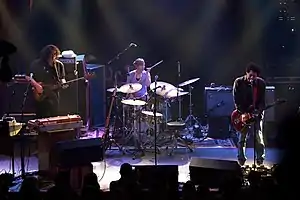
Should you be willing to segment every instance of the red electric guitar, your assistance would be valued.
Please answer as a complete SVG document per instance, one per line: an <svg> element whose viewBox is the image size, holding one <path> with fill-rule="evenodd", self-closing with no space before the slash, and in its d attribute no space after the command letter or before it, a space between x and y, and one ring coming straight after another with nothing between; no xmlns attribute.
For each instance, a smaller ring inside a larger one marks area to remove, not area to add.
<svg viewBox="0 0 300 200"><path fill-rule="evenodd" d="M246 133L248 129L249 125L250 125L255 121L255 117L259 116L260 113L255 112L253 113L241 113L237 110L234 110L231 115L231 120L232 124L236 131L243 133ZM277 100L273 103L266 106L263 110L266 110L277 105L281 104L286 102L286 100L280 99L278 100Z"/></svg>

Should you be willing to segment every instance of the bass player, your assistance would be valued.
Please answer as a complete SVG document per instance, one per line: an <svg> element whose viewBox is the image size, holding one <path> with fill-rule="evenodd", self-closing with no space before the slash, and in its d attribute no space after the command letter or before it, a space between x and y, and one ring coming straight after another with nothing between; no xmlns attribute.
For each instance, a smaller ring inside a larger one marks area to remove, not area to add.
<svg viewBox="0 0 300 200"><path fill-rule="evenodd" d="M58 109L59 107L59 93L58 88L63 87L63 88L68 86L63 84L66 83L65 76L65 72L64 65L59 61L56 60L60 54L60 50L54 45L47 45L41 50L39 58L33 62L30 68L30 72L34 77L26 77L30 82L32 86L34 95L36 102L36 112L37 118L44 118L51 117L59 115Z"/></svg>
<svg viewBox="0 0 300 200"><path fill-rule="evenodd" d="M264 160L265 154L265 148L263 134L262 132L263 128L263 123L265 103L265 99L266 85L264 80L259 77L260 71L259 67L253 63L249 63L246 68L246 73L243 77L239 77L234 81L233 90L233 94L235 106L237 111L241 113L241 121L245 123L250 118L252 117L254 113L258 113L257 117L254 123L248 128L243 132L239 132L238 151L238 161L240 165L244 165L246 161L245 151L248 133L249 134L254 132L254 125L256 131L255 135L256 139L255 146L256 161L257 165L262 165Z"/></svg>

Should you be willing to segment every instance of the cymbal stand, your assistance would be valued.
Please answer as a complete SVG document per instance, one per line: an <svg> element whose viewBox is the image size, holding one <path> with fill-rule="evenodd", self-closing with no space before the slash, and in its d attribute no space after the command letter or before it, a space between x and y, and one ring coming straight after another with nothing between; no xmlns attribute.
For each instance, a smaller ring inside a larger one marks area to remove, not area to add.
<svg viewBox="0 0 300 200"><path fill-rule="evenodd" d="M155 165L157 165L157 152L158 154L157 149L157 115L156 117L157 111L157 96L156 92L157 88L157 81L158 77L156 74L155 79L155 87L154 96L155 94L154 99L154 140L155 150L154 148L155 153L154 151L155 157Z"/></svg>
<svg viewBox="0 0 300 200"><path fill-rule="evenodd" d="M192 97L192 92L193 88L190 84L189 86L189 114L185 120L185 122L187 125L188 130L190 131L191 127L193 128L193 127L196 123L199 127L200 125L201 130L203 130L203 128L201 124L198 120L193 114L193 110Z"/></svg>

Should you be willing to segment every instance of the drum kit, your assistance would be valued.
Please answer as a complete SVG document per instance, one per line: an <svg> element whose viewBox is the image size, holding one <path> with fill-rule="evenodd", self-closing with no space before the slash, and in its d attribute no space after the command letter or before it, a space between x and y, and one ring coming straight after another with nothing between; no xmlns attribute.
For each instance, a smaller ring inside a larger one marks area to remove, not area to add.
<svg viewBox="0 0 300 200"><path fill-rule="evenodd" d="M161 81L156 81L150 84L149 90L146 98L127 98L132 94L137 92L142 89L142 85L139 83L131 83L125 84L120 87L110 88L106 91L115 94L116 99L115 104L114 122L111 124L113 132L111 134L117 142L124 149L133 146L135 147L134 151L140 151L144 155L144 151L150 149L156 145L160 146L169 142L174 143L174 142L168 140L167 134L162 134L168 132L168 127L172 124L177 124L177 122L172 122L170 110L172 102L177 101L181 101L181 97L189 94L189 116L181 122L187 129L193 122L198 122L196 118L192 114L192 88L191 84L199 80L199 78L195 78L184 82L178 85L180 87L177 87L169 83ZM189 90L185 92L182 87L188 86ZM181 104L179 104L179 111L181 114ZM158 142L155 138L159 138ZM180 115L178 119L182 118Z"/></svg>

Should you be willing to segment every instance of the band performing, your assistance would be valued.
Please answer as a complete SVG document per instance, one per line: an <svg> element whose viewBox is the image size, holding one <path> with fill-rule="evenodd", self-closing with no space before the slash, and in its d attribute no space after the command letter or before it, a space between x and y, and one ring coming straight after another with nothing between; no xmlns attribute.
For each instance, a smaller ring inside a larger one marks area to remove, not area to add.
<svg viewBox="0 0 300 200"><path fill-rule="evenodd" d="M164 61L161 61L148 68L143 58L138 58L133 61L134 70L129 70L125 76L127 80L120 86L115 79L115 86L106 90L109 96L107 103L107 110L105 126L101 137L104 150L117 146L123 154L131 154L134 158L142 156L148 151L154 151L156 155L165 149L171 157L174 153L174 150L180 145L184 147L190 152L194 150L193 140L186 136L192 133L197 124L198 137L204 140L207 136L207 128L202 126L201 120L193 116L193 103L192 99L193 85L201 79L194 78L175 85L167 82L159 81L157 75L153 76L150 71ZM44 132L52 132L58 129L72 129L77 130L76 134L58 139L52 143L67 139L79 139L82 135L77 131L84 125L78 113L62 116L60 112L60 92L78 81L94 78L93 74L87 73L82 77L72 80L66 80L66 70L64 65L59 59L61 52L55 45L47 45L41 50L40 57L32 63L27 75L16 75L13 81L27 81L32 89L35 101L36 113L36 119L29 121L27 125L31 131ZM266 83L260 76L260 69L255 63L249 63L245 68L245 74L235 79L232 89L232 94L235 110L232 110L231 123L238 135L237 154L237 160L240 165L244 165L246 161L245 149L248 136L252 134L256 142L255 149L255 164L262 165L265 158L265 148L263 134L263 126L265 110L284 101L278 101L271 105L266 105ZM52 165L42 160L51 148L46 149L41 147L37 148L41 156L39 163L40 169L48 170L48 165ZM189 115L185 119L181 116L182 106L182 99L188 96L189 100ZM178 116L172 116L171 107L174 101L178 107ZM49 136L41 138L39 146L49 143ZM180 63L178 62L179 74L180 72Z"/></svg>

